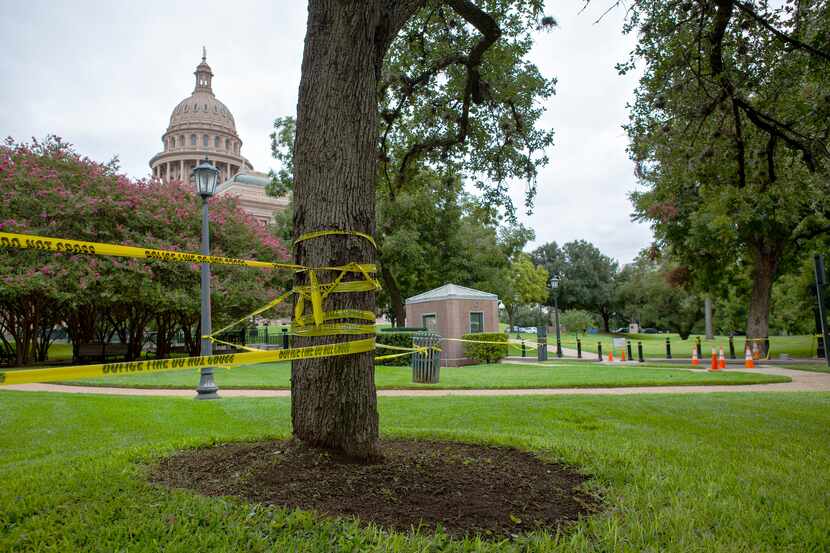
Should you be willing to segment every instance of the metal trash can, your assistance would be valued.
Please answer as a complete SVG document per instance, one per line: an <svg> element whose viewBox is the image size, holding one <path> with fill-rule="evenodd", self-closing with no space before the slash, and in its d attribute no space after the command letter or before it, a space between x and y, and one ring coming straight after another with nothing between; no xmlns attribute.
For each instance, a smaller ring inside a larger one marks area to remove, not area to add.
<svg viewBox="0 0 830 553"><path fill-rule="evenodd" d="M413 347L420 348L430 348L425 352L414 352L411 357L412 373L412 379L413 383L438 383L440 374L440 346L441 336L435 333L429 332L418 332L413 337Z"/></svg>

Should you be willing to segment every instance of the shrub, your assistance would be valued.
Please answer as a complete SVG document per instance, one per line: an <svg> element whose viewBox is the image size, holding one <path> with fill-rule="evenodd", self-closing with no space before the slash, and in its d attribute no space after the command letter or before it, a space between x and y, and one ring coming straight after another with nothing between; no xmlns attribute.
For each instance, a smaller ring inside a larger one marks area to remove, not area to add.
<svg viewBox="0 0 830 553"><path fill-rule="evenodd" d="M413 340L414 332L384 332L376 334L376 343L409 348L413 347ZM401 366L410 364L410 357L404 356L385 360L375 361L375 365ZM376 351L377 356L389 355L402 352L389 349L378 348Z"/></svg>
<svg viewBox="0 0 830 553"><path fill-rule="evenodd" d="M592 314L587 311L578 309L564 310L560 315L560 325L565 328L568 332L580 333L585 334L588 328L595 326Z"/></svg>
<svg viewBox="0 0 830 553"><path fill-rule="evenodd" d="M508 346L507 341L508 337L506 333L474 333L472 334L466 334L462 337L464 340L488 342L484 343L479 344L468 342L464 342L464 352L465 356L478 362L483 363L496 363L508 355ZM490 342L501 342L496 344Z"/></svg>

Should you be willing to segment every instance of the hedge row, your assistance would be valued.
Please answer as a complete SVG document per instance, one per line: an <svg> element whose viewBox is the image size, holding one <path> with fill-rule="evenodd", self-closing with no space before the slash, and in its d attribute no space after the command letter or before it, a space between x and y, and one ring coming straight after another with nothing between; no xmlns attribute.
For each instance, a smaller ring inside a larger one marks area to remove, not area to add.
<svg viewBox="0 0 830 553"><path fill-rule="evenodd" d="M413 348L413 338L416 332L384 332L376 334L376 343L409 348ZM410 357L404 356L385 360L375 361L375 365L404 366L410 364ZM390 354L401 353L393 350L378 348L375 354L379 356Z"/></svg>
<svg viewBox="0 0 830 553"><path fill-rule="evenodd" d="M468 342L464 342L464 355L468 358L472 359L480 363L495 363L508 356L508 337L506 333L474 333L472 334L465 334L462 338L465 340L487 342L500 342L498 343L483 343L479 344Z"/></svg>

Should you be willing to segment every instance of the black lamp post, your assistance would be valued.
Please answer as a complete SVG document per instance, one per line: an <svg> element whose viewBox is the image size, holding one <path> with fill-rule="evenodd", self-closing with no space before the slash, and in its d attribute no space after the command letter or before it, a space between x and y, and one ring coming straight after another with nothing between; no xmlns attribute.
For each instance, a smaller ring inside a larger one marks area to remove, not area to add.
<svg viewBox="0 0 830 553"><path fill-rule="evenodd" d="M558 293L557 291L560 280L559 276L553 276L550 281L550 285L553 293L555 317L554 323L556 334L556 354L560 359L562 356L562 351L560 335L559 313L558 306Z"/></svg>
<svg viewBox="0 0 830 553"><path fill-rule="evenodd" d="M197 192L202 198L202 230L201 253L210 256L208 199L215 194L219 172L206 156L204 160L192 170L192 174L194 178ZM200 288L201 300L201 355L212 355L212 342L205 337L212 333L211 317L210 288L210 265L206 263L201 263L201 284ZM219 399L218 387L215 383L213 369L212 367L203 367L200 372L200 379L196 399Z"/></svg>

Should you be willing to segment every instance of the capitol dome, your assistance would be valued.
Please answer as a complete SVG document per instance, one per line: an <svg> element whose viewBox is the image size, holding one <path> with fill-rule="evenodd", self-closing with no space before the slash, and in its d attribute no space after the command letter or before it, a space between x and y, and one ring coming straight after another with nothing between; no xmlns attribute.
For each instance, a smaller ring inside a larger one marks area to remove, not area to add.
<svg viewBox="0 0 830 553"><path fill-rule="evenodd" d="M237 133L233 116L229 109L215 97L212 87L213 72L206 61L206 53L203 48L202 60L195 70L195 87L191 95L179 103L172 112L167 130L162 137L163 149L149 161L153 176L160 179L189 181L192 169L206 157L220 170L220 182L228 180L239 173L252 171L253 167L248 160L241 155L242 141Z"/></svg>
<svg viewBox="0 0 830 553"><path fill-rule="evenodd" d="M195 91L192 95L179 103L171 115L168 129L181 125L206 124L222 127L232 134L236 132L234 119L227 107L212 94L201 91Z"/></svg>

